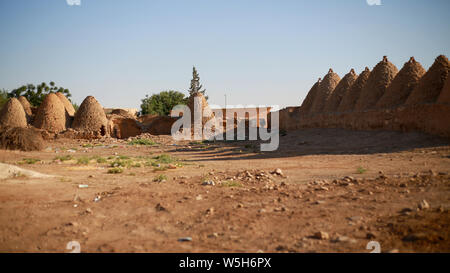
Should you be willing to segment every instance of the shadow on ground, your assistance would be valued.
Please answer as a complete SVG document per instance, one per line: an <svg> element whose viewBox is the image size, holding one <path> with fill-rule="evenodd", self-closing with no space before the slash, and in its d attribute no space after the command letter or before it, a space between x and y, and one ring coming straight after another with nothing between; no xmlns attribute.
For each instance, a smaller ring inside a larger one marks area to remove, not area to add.
<svg viewBox="0 0 450 273"><path fill-rule="evenodd" d="M190 149L173 149L172 152L184 153L190 157L189 161L232 160L277 158L316 155L347 155L370 154L389 153L405 151L420 148L427 148L449 146L450 140L422 133L414 132L372 131L355 131L344 129L305 129L289 132L280 138L279 148L275 151L271 152L260 152L260 141L231 141L201 142L193 142Z"/></svg>

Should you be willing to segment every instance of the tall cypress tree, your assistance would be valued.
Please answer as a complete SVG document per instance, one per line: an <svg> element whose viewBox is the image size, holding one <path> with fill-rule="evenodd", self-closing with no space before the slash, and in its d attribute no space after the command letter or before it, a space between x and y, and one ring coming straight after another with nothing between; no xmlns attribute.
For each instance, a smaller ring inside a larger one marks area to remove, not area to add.
<svg viewBox="0 0 450 273"><path fill-rule="evenodd" d="M191 84L190 85L189 92L190 96L192 96L198 93L200 93L205 96L205 99L208 100L208 96L205 95L205 89L202 90L202 86L200 83L200 78L195 66L193 68Z"/></svg>

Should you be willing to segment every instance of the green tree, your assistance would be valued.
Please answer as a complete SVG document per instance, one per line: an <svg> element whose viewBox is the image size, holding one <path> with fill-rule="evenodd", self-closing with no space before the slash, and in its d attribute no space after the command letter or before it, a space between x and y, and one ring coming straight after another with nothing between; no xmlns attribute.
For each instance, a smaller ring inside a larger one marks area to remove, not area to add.
<svg viewBox="0 0 450 273"><path fill-rule="evenodd" d="M8 97L18 97L22 96L26 97L32 106L39 106L42 102L48 93L52 93L61 92L70 100L71 95L69 90L65 88L61 87L57 87L52 80L48 85L44 82L38 85L28 84L20 87L11 91L8 95Z"/></svg>
<svg viewBox="0 0 450 273"><path fill-rule="evenodd" d="M142 100L141 109L141 114L157 114L162 116L165 115L169 115L173 107L179 104L187 104L187 99L183 93L176 91L170 90L168 91L163 91L158 94L154 94L149 97L148 95Z"/></svg>
<svg viewBox="0 0 450 273"><path fill-rule="evenodd" d="M8 93L5 89L1 89L0 92L0 110L7 101L8 99Z"/></svg>
<svg viewBox="0 0 450 273"><path fill-rule="evenodd" d="M75 111L78 111L79 107L79 106L76 102L72 102L72 106L74 107Z"/></svg>
<svg viewBox="0 0 450 273"><path fill-rule="evenodd" d="M189 91L189 95L192 96L195 94L200 93L204 95L206 100L209 98L206 96L205 95L205 89L202 90L203 87L202 86L200 83L200 78L195 66L193 68L191 84L190 85Z"/></svg>

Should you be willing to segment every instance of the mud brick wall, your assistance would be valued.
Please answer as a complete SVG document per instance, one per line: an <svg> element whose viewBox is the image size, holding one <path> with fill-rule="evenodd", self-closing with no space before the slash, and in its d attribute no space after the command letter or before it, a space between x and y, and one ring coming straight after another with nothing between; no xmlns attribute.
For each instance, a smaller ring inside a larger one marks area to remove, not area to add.
<svg viewBox="0 0 450 273"><path fill-rule="evenodd" d="M450 138L450 104L444 104L437 103L433 104L426 104L410 106L401 106L394 109L376 110L372 110L357 112L335 113L325 113L309 115L302 114L298 109L300 107L292 107L280 110L279 116L280 118L280 128L287 131L296 130L304 128L342 128L356 130L388 130L408 132L413 131L423 132L444 137Z"/></svg>

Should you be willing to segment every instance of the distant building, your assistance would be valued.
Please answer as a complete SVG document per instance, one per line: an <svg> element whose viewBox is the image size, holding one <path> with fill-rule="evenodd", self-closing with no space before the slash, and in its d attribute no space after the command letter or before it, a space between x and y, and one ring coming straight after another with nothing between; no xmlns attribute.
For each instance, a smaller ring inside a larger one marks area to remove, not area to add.
<svg viewBox="0 0 450 273"><path fill-rule="evenodd" d="M268 125L268 115L273 107L250 107L248 108L225 108L219 109L221 108L211 109L214 111L221 110L223 115L222 119L224 122L224 126L226 126L226 123L232 122L240 123L238 122L246 121L252 126L258 127L262 127L266 128ZM266 113L263 113L265 109Z"/></svg>
<svg viewBox="0 0 450 273"><path fill-rule="evenodd" d="M105 114L111 114L114 110L125 111L127 112L131 115L135 117L136 117L139 110L135 108L104 108Z"/></svg>

